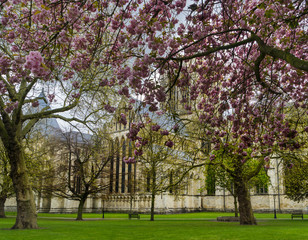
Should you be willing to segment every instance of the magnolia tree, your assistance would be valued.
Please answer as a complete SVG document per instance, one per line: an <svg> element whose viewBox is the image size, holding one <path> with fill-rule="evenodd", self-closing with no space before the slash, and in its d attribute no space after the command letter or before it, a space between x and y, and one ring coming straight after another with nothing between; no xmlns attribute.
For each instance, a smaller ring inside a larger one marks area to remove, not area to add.
<svg viewBox="0 0 308 240"><path fill-rule="evenodd" d="M37 228L37 215L32 192L26 167L22 141L38 120L44 118L60 118L66 121L77 121L85 124L88 120L92 120L90 112L81 119L76 117L68 118L58 114L73 109L81 102L84 104L88 102L84 100L99 90L103 93L109 88L117 83L114 78L107 82L106 77L112 70L109 62L116 61L113 55L120 49L115 42L117 36L116 30L110 27L114 18L118 17L117 13L126 11L125 3L118 3L118 1L73 1L11 0L0 2L1 29L0 56L1 73L0 78L0 136L10 163L10 169L16 195L17 205L17 218L13 229L32 228ZM39 108L38 93L43 88L48 92L49 103L55 103L53 109L48 107ZM112 113L115 109L105 98L101 98L100 102L95 103L91 102L91 107L97 107L95 114L101 109ZM28 112L28 107L36 108L39 110Z"/></svg>
<svg viewBox="0 0 308 240"><path fill-rule="evenodd" d="M247 181L259 172L262 167L268 168L271 155L275 148L294 150L300 146L294 139L298 133L288 122L283 113L283 109L292 105L307 111L307 79L308 63L306 58L307 38L307 1L193 1L188 4L185 0L171 1L145 1L139 6L133 1L128 5L136 14L132 13L135 18L131 20L131 15L123 15L112 22L112 27L122 26L118 39L118 47L129 43L131 47L126 56L134 54L135 60L129 65L117 65L116 79L127 79L130 86L136 88L136 92L144 95L144 102L151 105L151 111L157 111L158 103L166 100L166 94L175 86L191 93L181 100L186 105L187 113L197 109L201 123L206 124L208 137L214 146L229 155L233 156L238 171L234 173L238 179L236 187L239 192L240 224L255 224L249 199ZM166 82L154 81L151 77L157 71ZM255 162L249 171L244 170L250 161ZM215 160L213 153L210 160ZM195 109L191 109L194 103Z"/></svg>
<svg viewBox="0 0 308 240"><path fill-rule="evenodd" d="M184 0L111 0L84 1L24 0L2 0L1 5L1 27L0 60L1 66L0 97L0 134L10 161L12 177L16 194L18 212L14 228L37 228L36 216L34 202L25 167L21 140L38 119L50 117L60 117L56 114L74 108L83 97L85 91L104 89L116 86L119 94L129 97L132 91L143 95L143 101L151 105L150 110L157 111L158 103L166 100L166 93L175 85L182 88L189 88L190 94L184 101L201 99L201 94L209 97L204 99L199 109L209 116L216 114L212 104L220 104L220 116L209 120L220 126L224 120L223 116L228 109L241 114L239 119L230 117L230 123L241 126L234 129L234 134L240 137L245 134L250 134L246 120L261 119L264 109L255 111L251 105L253 101L261 102L269 95L277 100L267 104L279 106L278 99L305 109L308 64L305 58L307 27L307 11L306 1L195 1L188 3ZM52 110L45 109L34 114L27 114L24 110L25 105L37 106L37 101L32 94L44 85L50 90L49 97L53 101L57 100L55 93L63 89L62 106ZM271 126L275 126L269 133L276 142L275 134L292 133L292 129L285 125L283 115L282 120L274 121ZM151 76L155 72L167 77L167 83L156 82ZM100 106L113 113L115 107L105 102ZM106 78L104 73L111 69L114 73L114 77ZM213 141L219 141L220 131L213 135ZM260 139L261 146L268 136L261 135ZM271 116L276 116L279 112L273 111ZM191 105L187 101L187 110Z"/></svg>

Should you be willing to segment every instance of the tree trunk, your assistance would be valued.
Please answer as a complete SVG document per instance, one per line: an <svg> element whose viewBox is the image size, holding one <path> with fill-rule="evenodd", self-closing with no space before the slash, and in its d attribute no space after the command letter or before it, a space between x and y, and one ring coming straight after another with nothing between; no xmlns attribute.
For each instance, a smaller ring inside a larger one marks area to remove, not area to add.
<svg viewBox="0 0 308 240"><path fill-rule="evenodd" d="M234 209L235 217L238 217L238 211L237 198L236 196L232 196L234 197Z"/></svg>
<svg viewBox="0 0 308 240"><path fill-rule="evenodd" d="M37 221L37 217L35 204L33 192L30 184L26 167L25 160L22 149L21 142L12 137L9 142L5 144L8 155L10 162L11 168L11 172L10 174L12 179L15 192L16 196L17 208L17 214L16 221L12 229L38 229Z"/></svg>
<svg viewBox="0 0 308 240"><path fill-rule="evenodd" d="M246 183L245 183L243 179L237 179L237 181L235 181L235 186L236 194L238 198L239 203L240 223L242 225L255 225L257 224L253 214L250 198L249 190Z"/></svg>
<svg viewBox="0 0 308 240"><path fill-rule="evenodd" d="M155 203L155 194L152 194L151 197L151 214L150 221L154 221L154 217Z"/></svg>
<svg viewBox="0 0 308 240"><path fill-rule="evenodd" d="M5 208L6 197L0 197L0 218L6 218L5 213L4 206Z"/></svg>
<svg viewBox="0 0 308 240"><path fill-rule="evenodd" d="M88 197L82 197L80 201L79 202L78 210L77 215L77 216L76 220L78 221L82 221L83 219L83 217L82 217L84 205L87 198Z"/></svg>
<svg viewBox="0 0 308 240"><path fill-rule="evenodd" d="M155 203L156 187L156 169L155 165L153 165L151 171L152 169L152 178L151 195L151 214L150 221L154 221L154 217Z"/></svg>

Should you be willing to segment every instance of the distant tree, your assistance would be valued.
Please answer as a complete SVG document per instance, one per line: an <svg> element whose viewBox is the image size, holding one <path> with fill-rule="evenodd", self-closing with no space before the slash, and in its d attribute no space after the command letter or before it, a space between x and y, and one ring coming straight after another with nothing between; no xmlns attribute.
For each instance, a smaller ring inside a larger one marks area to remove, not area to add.
<svg viewBox="0 0 308 240"><path fill-rule="evenodd" d="M67 133L64 133L62 138L53 143L55 148L57 149L61 155L59 159L57 159L54 168L54 173L52 185L43 186L44 191L52 193L53 196L63 197L69 199L74 200L79 202L77 216L76 220L82 220L82 216L84 205L88 197L101 194L103 190L109 189L109 182L104 181L104 175L107 170L106 167L110 159L106 142L98 136L91 136L77 132L71 131Z"/></svg>
<svg viewBox="0 0 308 240"><path fill-rule="evenodd" d="M151 194L151 215L150 220L154 222L155 204L155 199L157 194L169 191L171 194L179 194L184 183L184 180L190 170L195 167L194 162L190 160L187 154L180 150L176 150L182 145L185 145L184 141L178 133L176 124L167 130L166 127L172 123L170 118L168 124L164 122L160 125L151 120L150 116L146 115L144 116L144 123L134 123L130 130L128 137L135 142L135 149L134 153L135 157L123 159L125 162L129 163L137 160L144 178L144 189Z"/></svg>
<svg viewBox="0 0 308 240"><path fill-rule="evenodd" d="M294 149L290 150L285 149L283 145L277 149L277 157L281 158L285 190L287 197L295 201L301 201L308 198L308 141L307 143L308 135L308 121L307 112L302 110L301 108L286 108L285 113L289 119L290 124L296 131L296 137L291 141L286 144L293 144Z"/></svg>
<svg viewBox="0 0 308 240"><path fill-rule="evenodd" d="M6 217L5 212L5 204L6 200L14 195L13 183L9 175L10 173L10 168L8 160L9 161L5 151L4 150L1 140L0 141L0 218L4 218Z"/></svg>

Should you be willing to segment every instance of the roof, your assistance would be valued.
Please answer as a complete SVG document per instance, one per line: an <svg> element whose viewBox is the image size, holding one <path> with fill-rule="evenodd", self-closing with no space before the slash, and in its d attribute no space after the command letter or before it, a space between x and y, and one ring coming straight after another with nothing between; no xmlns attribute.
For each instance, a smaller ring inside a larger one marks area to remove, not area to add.
<svg viewBox="0 0 308 240"><path fill-rule="evenodd" d="M60 140L64 141L69 136L76 141L81 144L81 143L88 142L91 140L92 136L91 134L83 133L76 131L71 130L71 131L64 132L61 128L56 118L43 118L45 119L40 119L35 125L33 129L34 132L40 132L43 136L48 137L54 137L59 139ZM44 111L51 109L50 104L47 99L46 95L44 94L44 90L42 90L38 97L38 103L39 103L38 107L31 107L29 110L30 113L32 113Z"/></svg>
<svg viewBox="0 0 308 240"><path fill-rule="evenodd" d="M44 136L59 136L62 132L62 131L56 119L54 118L43 118L45 119L40 119L35 125L33 129L33 131L37 131L41 133ZM31 107L29 110L30 113L35 113L48 110L51 109L48 101L45 94L44 95L44 90L42 90L38 97L38 103L39 103L38 107Z"/></svg>

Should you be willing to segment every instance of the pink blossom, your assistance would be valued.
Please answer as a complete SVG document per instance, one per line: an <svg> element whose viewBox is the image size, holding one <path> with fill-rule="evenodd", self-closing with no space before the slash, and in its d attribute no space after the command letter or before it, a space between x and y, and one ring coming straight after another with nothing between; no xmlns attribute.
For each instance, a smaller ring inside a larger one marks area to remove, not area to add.
<svg viewBox="0 0 308 240"><path fill-rule="evenodd" d="M157 123L156 125L152 125L151 128L152 131L157 131L161 128L160 127Z"/></svg>
<svg viewBox="0 0 308 240"><path fill-rule="evenodd" d="M77 99L78 98L80 97L80 93L74 93L76 94L72 94L72 97Z"/></svg>
<svg viewBox="0 0 308 240"><path fill-rule="evenodd" d="M33 103L32 101L32 107L38 107L39 106L39 102L38 101L34 101Z"/></svg>
<svg viewBox="0 0 308 240"><path fill-rule="evenodd" d="M160 131L160 133L162 136L166 136L169 135L169 131L167 130L164 130Z"/></svg>
<svg viewBox="0 0 308 240"><path fill-rule="evenodd" d="M135 149L134 152L135 156L142 156L143 154L143 152L140 148L139 150Z"/></svg>
<svg viewBox="0 0 308 240"><path fill-rule="evenodd" d="M119 122L120 123L124 125L128 124L127 123L126 116L123 112L122 114L121 112Z"/></svg>
<svg viewBox="0 0 308 240"><path fill-rule="evenodd" d="M36 51L31 51L26 57L26 62L24 66L25 68L30 69L33 74L37 76L44 76L48 75L48 70L44 67L43 66L43 62L44 64L43 58L40 52Z"/></svg>
<svg viewBox="0 0 308 240"><path fill-rule="evenodd" d="M48 97L47 95L49 102L53 102L54 98L55 98L55 94L48 94Z"/></svg>
<svg viewBox="0 0 308 240"><path fill-rule="evenodd" d="M80 86L79 82L75 81L72 83L72 86L77 89L81 88L80 87Z"/></svg>
<svg viewBox="0 0 308 240"><path fill-rule="evenodd" d="M165 142L165 146L170 147L168 148L172 148L174 144L173 141L169 140Z"/></svg>
<svg viewBox="0 0 308 240"><path fill-rule="evenodd" d="M123 163L124 162L128 164L131 164L136 162L136 161L134 157L124 157L123 159Z"/></svg>
<svg viewBox="0 0 308 240"><path fill-rule="evenodd" d="M107 79L103 79L99 84L101 87L108 86L109 83Z"/></svg>
<svg viewBox="0 0 308 240"><path fill-rule="evenodd" d="M107 103L104 107L105 110L109 113L115 113L113 112L117 109L113 107L112 107L108 104Z"/></svg>

